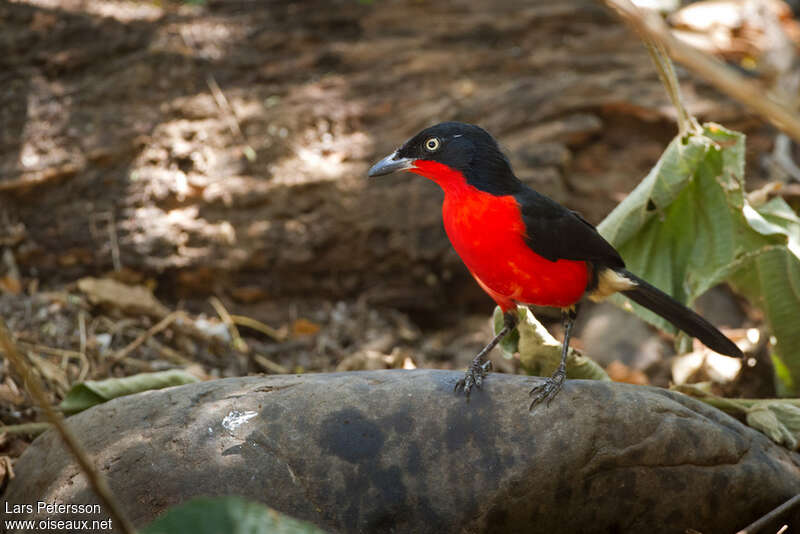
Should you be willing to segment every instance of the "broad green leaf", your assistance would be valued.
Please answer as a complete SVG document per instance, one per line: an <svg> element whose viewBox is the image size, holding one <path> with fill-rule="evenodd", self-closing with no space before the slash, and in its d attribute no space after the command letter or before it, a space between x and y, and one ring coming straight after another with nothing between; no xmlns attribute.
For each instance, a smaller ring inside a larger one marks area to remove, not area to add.
<svg viewBox="0 0 800 534"><path fill-rule="evenodd" d="M523 307L518 309L519 323L516 329L501 342L500 347L506 357L511 357L518 352L521 365L528 374L540 376L548 376L554 372L560 362L562 344L555 339L535 317L529 309ZM600 365L574 349L570 348L567 358L567 377L571 379L589 379L610 381L609 377ZM503 328L503 314L499 307L496 307L493 315L495 335Z"/></svg>
<svg viewBox="0 0 800 534"><path fill-rule="evenodd" d="M789 449L795 449L797 445L797 440L788 429L778 418L775 413L766 406L758 405L748 411L746 415L746 421L748 425L760 431L766 435L776 443L785 445Z"/></svg>
<svg viewBox="0 0 800 534"><path fill-rule="evenodd" d="M221 534L324 534L324 531L311 524L291 518L262 504L249 501L239 497L230 496L214 498L203 497L194 499L168 510L166 514L157 519L143 530L140 534Z"/></svg>
<svg viewBox="0 0 800 534"><path fill-rule="evenodd" d="M653 169L629 196L598 226L598 230L619 250L629 269L684 303L689 303L716 284L727 281L740 293L762 308L777 343L774 357L779 358L788 370L790 382L782 381L788 394L800 383L800 219L782 199L775 199L757 208L749 204L744 193L744 135L707 123L702 135L692 134L674 139ZM638 316L667 331L675 332L675 328L664 319L630 302ZM618 304L626 301L621 297L614 297Z"/></svg>
<svg viewBox="0 0 800 534"><path fill-rule="evenodd" d="M777 443L783 445L792 450L796 450L800 439L800 399L760 399L724 398L711 394L709 390L700 387L696 384L683 384L681 385L671 385L669 389L689 395L703 402L737 417L744 415L747 424L763 433Z"/></svg>
<svg viewBox="0 0 800 534"><path fill-rule="evenodd" d="M200 380L196 377L182 370L169 370L160 372L138 374L122 378L112 378L100 381L88 381L76 384L71 388L59 407L64 412L70 414L79 412L97 404L119 397L148 390L161 389L167 387L192 383Z"/></svg>

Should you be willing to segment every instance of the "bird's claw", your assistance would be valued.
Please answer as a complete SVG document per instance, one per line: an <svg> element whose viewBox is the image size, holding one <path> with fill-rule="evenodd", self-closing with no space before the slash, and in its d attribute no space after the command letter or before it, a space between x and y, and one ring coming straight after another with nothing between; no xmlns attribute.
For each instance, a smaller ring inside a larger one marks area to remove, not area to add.
<svg viewBox="0 0 800 534"><path fill-rule="evenodd" d="M552 376L546 379L544 383L535 387L530 391L529 395L534 397L529 408L530 411L537 405L545 400L548 406L553 399L558 394L562 387L566 377L566 373L564 369L559 368Z"/></svg>
<svg viewBox="0 0 800 534"><path fill-rule="evenodd" d="M455 385L454 392L457 392L462 389L468 401L473 387L481 388L483 380L487 375L491 369L492 366L491 361L479 362L474 361L466 372L464 378L460 379Z"/></svg>

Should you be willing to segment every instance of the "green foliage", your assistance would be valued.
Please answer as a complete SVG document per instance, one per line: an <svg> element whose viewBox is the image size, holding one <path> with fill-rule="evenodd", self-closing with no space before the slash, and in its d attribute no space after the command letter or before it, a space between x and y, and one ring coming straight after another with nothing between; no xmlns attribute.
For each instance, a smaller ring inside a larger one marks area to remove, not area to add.
<svg viewBox="0 0 800 534"><path fill-rule="evenodd" d="M784 386L782 393L792 393L800 382L800 221L787 204L778 198L760 206L753 206L746 199L744 189L744 135L707 123L702 134L690 134L673 140L653 169L629 196L597 228L620 252L630 270L685 303L691 303L698 296L718 283L727 282L737 291L761 307L777 341L773 355L785 372L777 374ZM674 327L659 317L631 302L637 315L663 329L674 332ZM625 301L617 296L616 303Z"/></svg>
<svg viewBox="0 0 800 534"><path fill-rule="evenodd" d="M798 443L798 437L800 437L800 408L794 405L777 402L763 402L755 405L746 412L746 421L748 425L764 433L774 441L785 446L791 450L796 450Z"/></svg>
<svg viewBox="0 0 800 534"><path fill-rule="evenodd" d="M800 399L763 399L725 398L710 394L710 382L703 383L675 385L669 388L691 396L735 416L743 416L748 425L763 433L775 442L795 451L800 441Z"/></svg>
<svg viewBox="0 0 800 534"><path fill-rule="evenodd" d="M519 318L519 323L516 329L501 341L500 347L505 356L510 358L515 353L519 353L520 362L523 369L530 375L543 376L548 376L554 372L560 362L562 346L544 327L535 317L531 311L521 306L518 310ZM567 376L571 379L589 379L610 381L609 377L600 365L571 348L567 357ZM497 306L494 311L493 322L495 334L504 327L503 311Z"/></svg>
<svg viewBox="0 0 800 534"><path fill-rule="evenodd" d="M197 498L168 510L166 514L156 520L144 529L140 534L181 534L185 533L204 534L325 534L322 530L311 524L297 520L282 514L259 503L251 502L239 497L230 496L217 498Z"/></svg>
<svg viewBox="0 0 800 534"><path fill-rule="evenodd" d="M77 413L97 404L105 402L114 398L144 391L197 382L199 379L192 375L181 370L170 370L161 372L143 373L122 378L112 378L100 381L87 381L73 385L59 406L62 411L69 414Z"/></svg>

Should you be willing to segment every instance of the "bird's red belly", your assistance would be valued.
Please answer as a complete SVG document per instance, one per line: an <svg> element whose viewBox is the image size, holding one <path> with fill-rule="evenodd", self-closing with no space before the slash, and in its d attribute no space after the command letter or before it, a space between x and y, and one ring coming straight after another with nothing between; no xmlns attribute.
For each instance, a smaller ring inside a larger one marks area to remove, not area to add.
<svg viewBox="0 0 800 534"><path fill-rule="evenodd" d="M553 262L538 255L525 242L525 228L514 196L496 196L471 188L470 193L456 196L446 195L443 210L444 225L451 243L467 267L481 286L500 306L504 311L514 308L517 304L529 304L559 307L567 307L577 302L585 292L589 279L589 270L586 262L561 259Z"/></svg>

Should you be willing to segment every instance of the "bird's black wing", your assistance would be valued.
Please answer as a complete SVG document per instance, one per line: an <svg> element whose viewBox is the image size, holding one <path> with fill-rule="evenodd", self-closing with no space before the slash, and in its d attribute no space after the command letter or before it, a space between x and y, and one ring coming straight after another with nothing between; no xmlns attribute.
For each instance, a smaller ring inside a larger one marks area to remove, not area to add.
<svg viewBox="0 0 800 534"><path fill-rule="evenodd" d="M625 265L617 250L599 234L595 228L579 214L562 206L551 199L529 188L526 188L514 195L519 205L526 232L525 240L529 247L539 255L551 261L556 261L560 259L589 261L599 265L615 268L623 268Z"/></svg>

